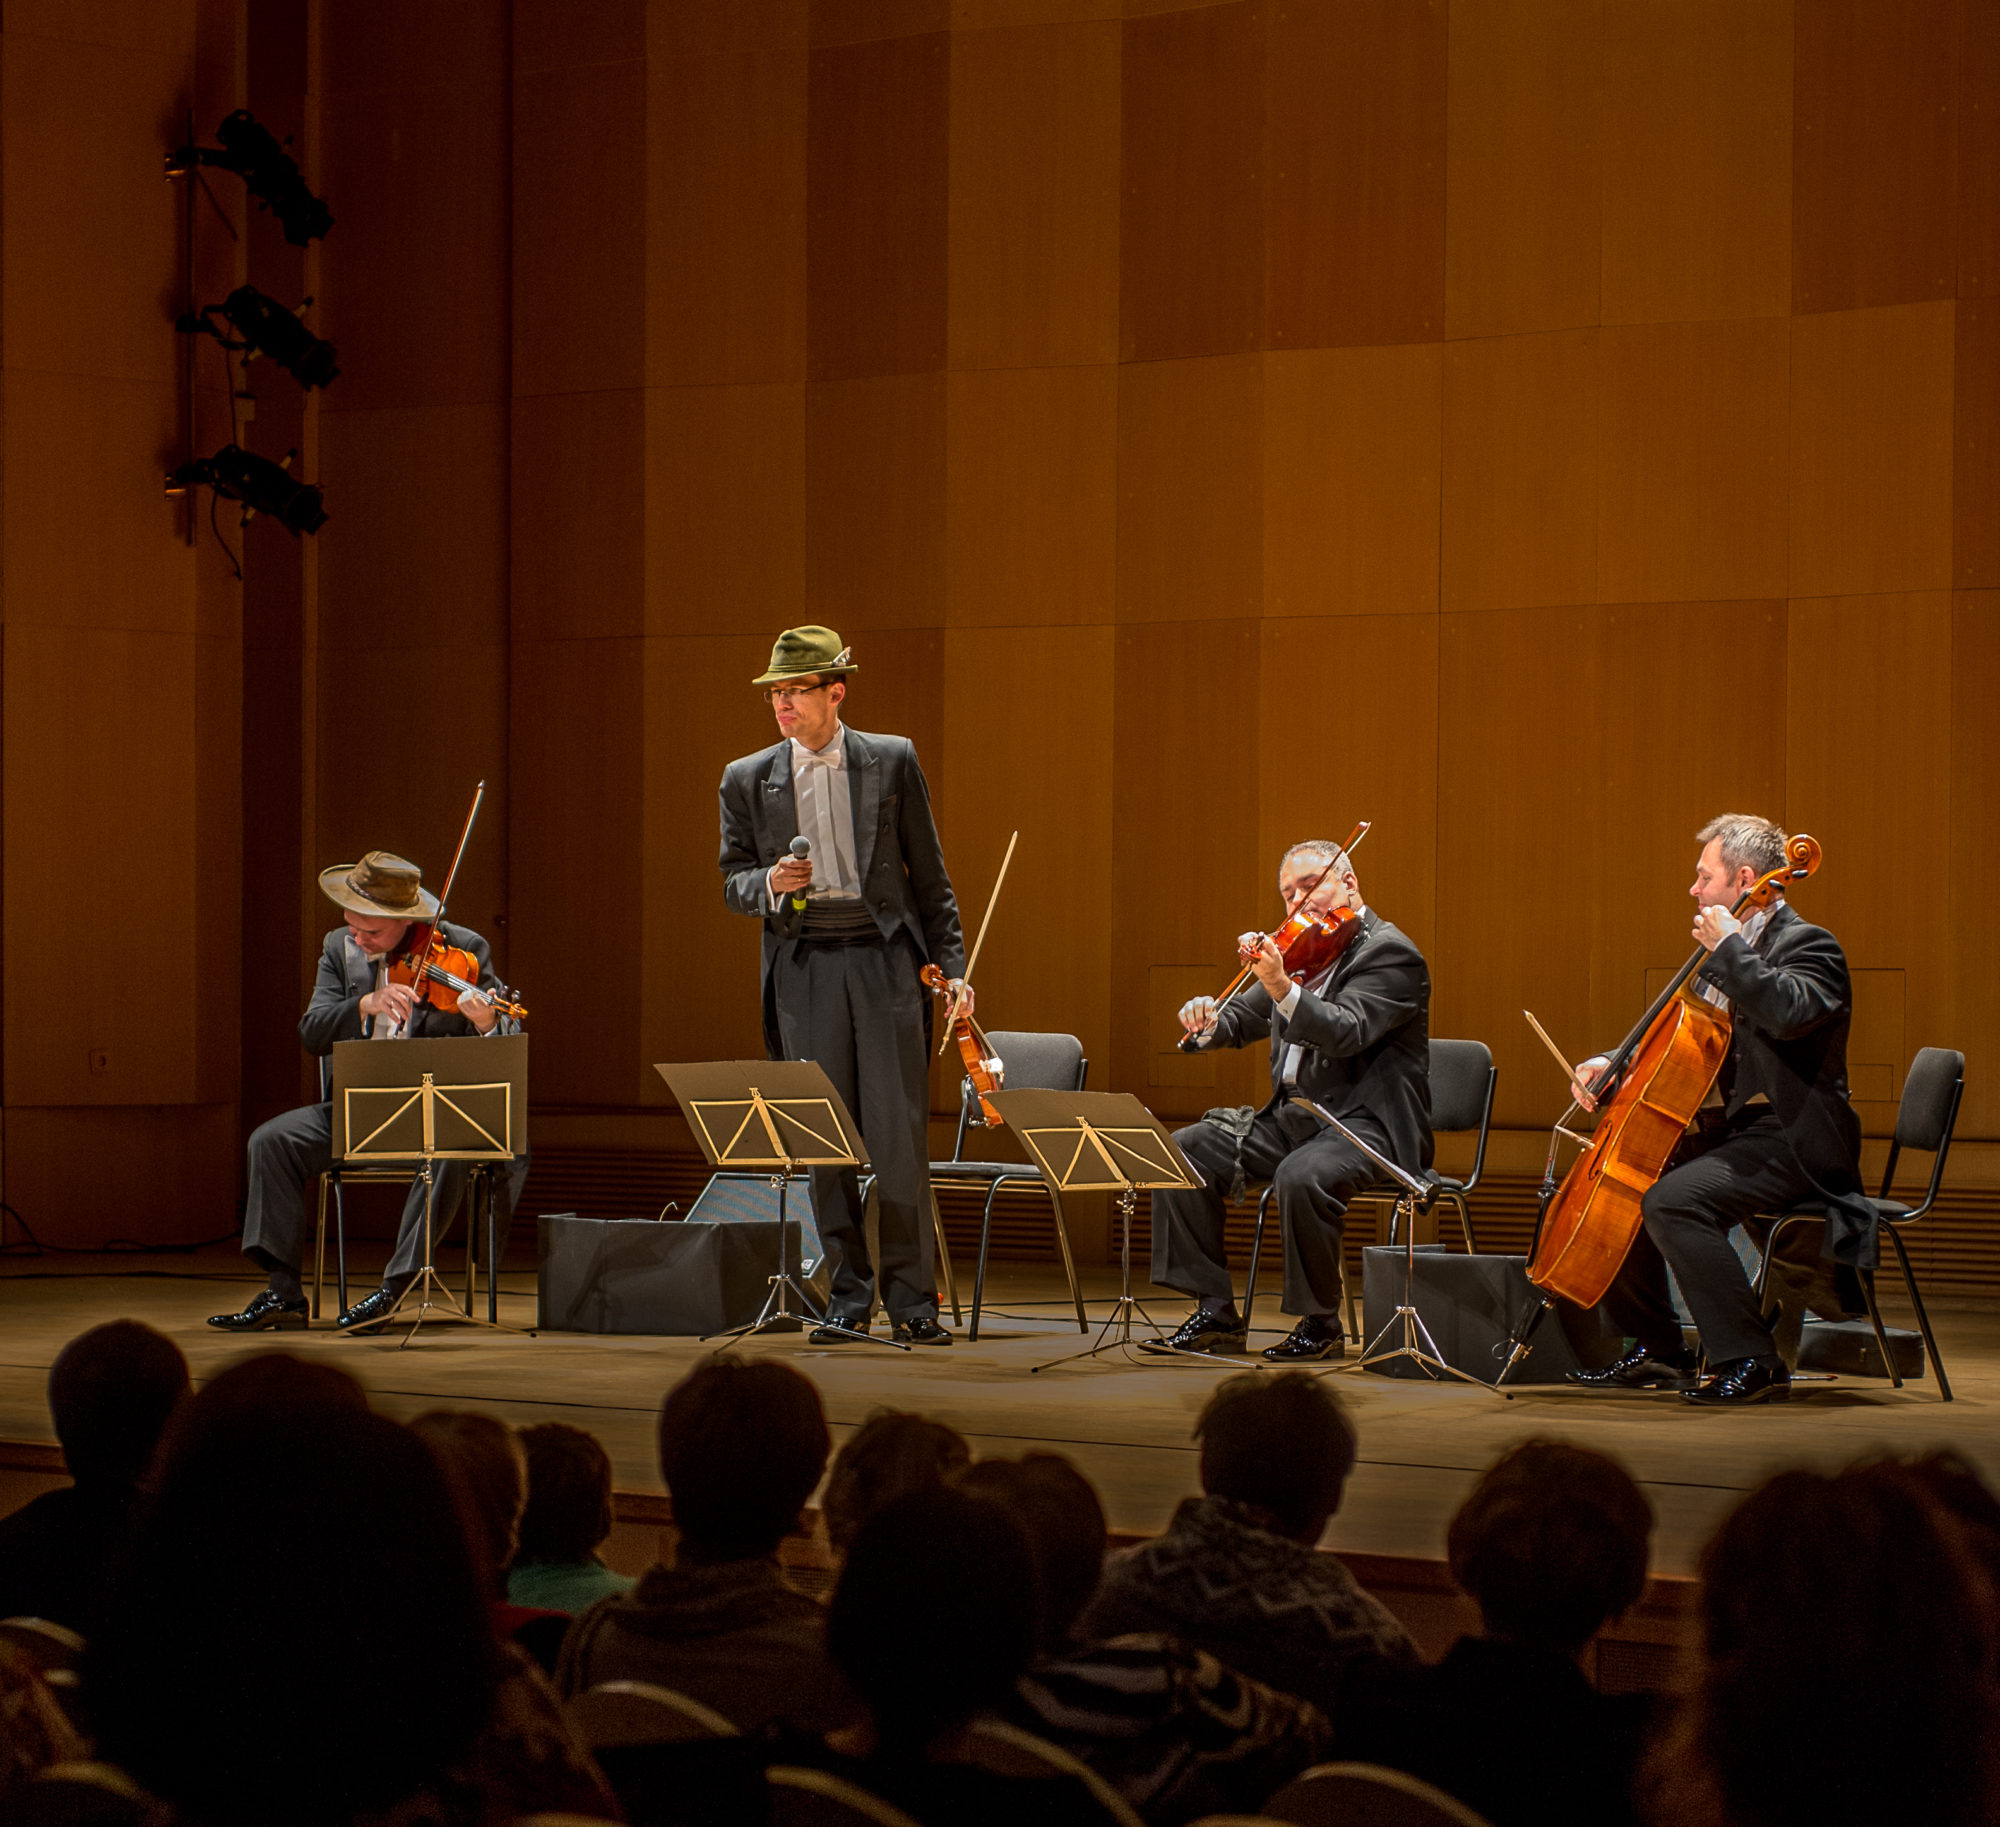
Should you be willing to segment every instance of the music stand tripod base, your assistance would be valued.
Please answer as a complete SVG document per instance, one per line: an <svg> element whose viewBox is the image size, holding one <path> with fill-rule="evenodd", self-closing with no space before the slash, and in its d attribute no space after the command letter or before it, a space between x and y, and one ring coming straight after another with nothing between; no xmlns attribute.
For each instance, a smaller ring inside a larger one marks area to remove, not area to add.
<svg viewBox="0 0 2000 1827"><path fill-rule="evenodd" d="M368 1327L365 1336L389 1330L414 1300L417 1311L405 1336L398 1343L399 1350L409 1346L427 1319L433 1318L521 1336L536 1337L534 1328L522 1328L483 1318L461 1307L434 1265L434 1227L435 1185L432 1160L425 1159L420 1173L425 1185L424 1254L416 1273L385 1316ZM468 1210L467 1224L475 1222L474 1214ZM497 1271L489 1264L489 1275Z"/></svg>

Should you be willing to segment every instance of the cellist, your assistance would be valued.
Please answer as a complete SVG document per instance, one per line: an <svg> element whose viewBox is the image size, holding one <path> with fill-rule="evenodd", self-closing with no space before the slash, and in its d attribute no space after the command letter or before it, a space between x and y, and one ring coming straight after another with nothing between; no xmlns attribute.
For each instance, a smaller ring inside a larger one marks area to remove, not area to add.
<svg viewBox="0 0 2000 1827"><path fill-rule="evenodd" d="M1175 1140L1205 1182L1198 1189L1153 1193L1153 1282L1195 1296L1199 1305L1170 1337L1140 1346L1153 1351L1243 1351L1248 1340L1223 1254L1223 1218L1229 1198L1251 1180L1273 1181L1284 1246L1283 1310L1299 1317L1292 1334L1262 1354L1277 1363L1312 1361L1344 1352L1340 1321L1341 1255L1345 1206L1376 1179L1376 1168L1348 1142L1289 1101L1296 1093L1315 1099L1400 1166L1419 1174L1432 1160L1428 1066L1428 971L1421 952L1403 933L1365 906L1349 855L1336 843L1313 840L1293 845L1281 860L1278 885L1288 914L1344 908L1359 917L1355 935L1331 965L1309 983L1294 983L1269 935L1245 934L1238 944L1254 965L1255 985L1220 1009L1215 998L1195 997L1179 1011L1183 1028L1202 1048L1246 1046L1270 1036L1272 1096L1261 1109L1218 1110L1176 1133Z"/></svg>
<svg viewBox="0 0 2000 1827"><path fill-rule="evenodd" d="M1690 893L1696 905L1692 937L1709 955L1694 979L1699 993L1730 1010L1732 1035L1709 1100L1642 1201L1643 1226L1602 1306L1617 1330L1635 1343L1605 1369L1570 1373L1574 1383L1626 1389L1672 1388L1699 1405L1734 1406L1786 1399L1791 1381L1785 1353L1729 1237L1731 1229L1807 1198L1855 1199L1859 1194L1859 1121L1849 1100L1846 1066L1851 1000L1848 966L1837 939L1798 916L1781 895L1739 923L1730 910L1750 886L1785 863L1786 834L1765 817L1725 813L1695 834L1702 847ZM1582 1063L1570 1089L1581 1107L1591 1111L1613 1091L1602 1054ZM1700 1382L1668 1289L1667 1268L1671 1266L1700 1336L1709 1374ZM1787 1333L1794 1350L1809 1264L1785 1266ZM1815 1287L1814 1306L1837 1298Z"/></svg>

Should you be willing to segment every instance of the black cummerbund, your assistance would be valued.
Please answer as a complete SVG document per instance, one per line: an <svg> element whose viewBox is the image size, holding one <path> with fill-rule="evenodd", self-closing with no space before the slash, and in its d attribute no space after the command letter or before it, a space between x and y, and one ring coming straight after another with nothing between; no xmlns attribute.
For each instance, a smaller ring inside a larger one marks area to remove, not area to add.
<svg viewBox="0 0 2000 1827"><path fill-rule="evenodd" d="M850 944L881 939L880 930L865 903L858 898L837 898L814 897L808 902L802 921L801 936L815 943L826 944Z"/></svg>

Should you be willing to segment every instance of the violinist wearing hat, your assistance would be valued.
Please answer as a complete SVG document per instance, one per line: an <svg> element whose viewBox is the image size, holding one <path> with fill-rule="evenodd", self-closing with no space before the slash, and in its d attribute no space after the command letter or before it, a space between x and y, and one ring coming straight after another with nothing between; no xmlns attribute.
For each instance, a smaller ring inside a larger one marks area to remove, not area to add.
<svg viewBox="0 0 2000 1827"><path fill-rule="evenodd" d="M955 1014L972 1008L959 913L934 823L925 778L909 740L848 729L839 714L857 665L836 633L809 625L780 635L767 671L753 681L773 709L778 743L728 764L720 785L721 855L727 907L761 921L764 1038L770 1058L816 1060L858 1123L874 1169L880 1213L880 1292L896 1341L949 1346L952 1335L938 1323L928 1150L930 999L920 984L920 968L934 962L950 982ZM856 1171L829 1167L811 1170L812 1203L832 1282L829 1311L812 1342L845 1342L866 1334L877 1289Z"/></svg>
<svg viewBox="0 0 2000 1827"><path fill-rule="evenodd" d="M417 866L389 852L372 851L357 863L329 868L319 878L322 892L344 911L344 924L325 935L314 988L298 1029L307 1052L325 1059L336 1041L517 1033L519 1024L496 1009L489 998L503 987L491 968L487 941L468 929L446 921L440 928L443 939L477 959L479 989L460 992L455 1010L441 1009L406 982L391 981L390 968L414 925L435 921L440 903L423 888ZM304 1190L332 1163L332 1105L325 1101L282 1114L261 1125L250 1137L242 1252L267 1272L268 1283L241 1312L211 1316L208 1325L229 1332L306 1328L309 1314L300 1272L307 1222ZM342 1312L337 1323L345 1331L366 1331L380 1325L414 1275L422 1242L424 1200L421 1179L414 1179L382 1286ZM465 1162L438 1164L435 1224L440 1235L455 1211L469 1175ZM509 1200L527 1171L524 1156L510 1174Z"/></svg>

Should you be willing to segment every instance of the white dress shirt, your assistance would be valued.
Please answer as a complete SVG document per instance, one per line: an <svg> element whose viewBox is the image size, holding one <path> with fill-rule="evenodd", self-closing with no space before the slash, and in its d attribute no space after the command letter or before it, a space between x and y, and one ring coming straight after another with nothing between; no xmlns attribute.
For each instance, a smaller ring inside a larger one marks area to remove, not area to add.
<svg viewBox="0 0 2000 1827"><path fill-rule="evenodd" d="M790 739L796 820L800 834L810 840L814 882L809 892L814 898L859 900L860 892L851 790L846 761L844 725L837 725L833 738L821 749L813 750L794 739ZM770 901L774 909L781 898L773 890Z"/></svg>

